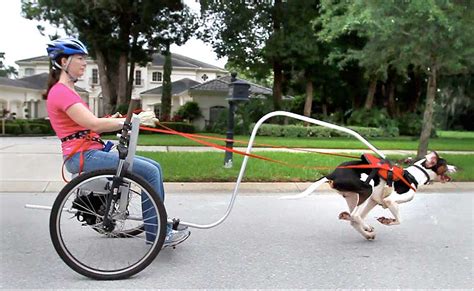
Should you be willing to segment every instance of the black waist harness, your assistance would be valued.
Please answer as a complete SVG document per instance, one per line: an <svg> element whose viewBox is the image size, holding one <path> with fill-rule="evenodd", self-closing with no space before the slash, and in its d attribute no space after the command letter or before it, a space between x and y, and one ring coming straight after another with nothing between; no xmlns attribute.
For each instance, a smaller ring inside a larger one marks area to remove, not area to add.
<svg viewBox="0 0 474 291"><path fill-rule="evenodd" d="M61 142L64 142L75 139L82 139L88 137L92 141L102 143L100 144L105 145L104 141L101 139L97 137L90 137L89 135L91 131L89 130L82 130L65 137L61 138Z"/></svg>

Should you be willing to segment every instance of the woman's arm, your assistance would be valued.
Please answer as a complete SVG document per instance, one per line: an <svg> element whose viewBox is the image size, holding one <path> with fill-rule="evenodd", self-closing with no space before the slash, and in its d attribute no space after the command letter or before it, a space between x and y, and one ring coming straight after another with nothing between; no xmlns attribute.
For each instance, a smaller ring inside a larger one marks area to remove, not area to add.
<svg viewBox="0 0 474 291"><path fill-rule="evenodd" d="M125 118L99 118L92 114L89 109L79 102L67 108L66 113L73 121L82 126L90 130L98 133L107 132L111 132L119 130L123 127L123 123L125 120Z"/></svg>

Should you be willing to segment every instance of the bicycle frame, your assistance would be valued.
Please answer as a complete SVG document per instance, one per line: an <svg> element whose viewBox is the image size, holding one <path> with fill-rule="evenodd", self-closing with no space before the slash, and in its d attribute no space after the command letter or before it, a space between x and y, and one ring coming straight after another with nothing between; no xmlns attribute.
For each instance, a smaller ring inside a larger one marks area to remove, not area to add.
<svg viewBox="0 0 474 291"><path fill-rule="evenodd" d="M353 136L370 148L374 152L384 159L385 155L376 148L360 135L356 132L350 129L315 119L289 112L283 111L276 111L267 114L261 118L259 120L254 127L249 142L246 152L247 154L251 153L255 137L258 130L263 123L271 117L280 116L286 116L310 123L322 126L344 132ZM213 223L203 225L189 222L181 221L178 223L180 224L199 229L208 229L217 226L226 220L230 213L234 205L236 197L237 196L240 184L245 173L246 167L249 157L245 156L241 167L231 199L228 207L223 217ZM311 185L305 192L312 189ZM168 219L168 222L173 222L173 220Z"/></svg>
<svg viewBox="0 0 474 291"><path fill-rule="evenodd" d="M130 118L128 122L130 128L127 127L127 121L124 125L121 136L119 147L119 153L124 159L121 158L117 172L117 177L123 176L124 171L131 171L133 166L133 160L135 156L138 138L139 128L140 121L138 117L132 118L133 106L131 102L129 109L129 114ZM355 131L347 128L304 116L289 112L283 111L276 111L267 114L261 118L259 120L254 127L245 153L250 154L252 150L254 141L259 128L267 119L277 116L285 116L336 130L352 135L367 146L371 150L382 158L386 156ZM223 216L215 222L207 224L200 224L189 222L179 220L179 224L194 228L203 229L209 229L217 226L224 222L230 214L233 208L239 189L239 187L244 175L249 157L245 156L227 209ZM25 207L35 209L51 210L51 207L46 206L26 204ZM120 199L124 203L119 206L125 210L127 199ZM313 192L313 187L311 186L303 192ZM168 218L168 223L176 223L176 220ZM122 195L126 195L127 191L122 191Z"/></svg>

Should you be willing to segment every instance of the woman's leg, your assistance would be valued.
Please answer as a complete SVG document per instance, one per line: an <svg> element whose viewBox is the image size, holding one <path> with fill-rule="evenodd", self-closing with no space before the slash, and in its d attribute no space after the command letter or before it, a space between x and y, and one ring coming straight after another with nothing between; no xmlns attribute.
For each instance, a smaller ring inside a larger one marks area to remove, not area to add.
<svg viewBox="0 0 474 291"><path fill-rule="evenodd" d="M164 200L164 192L162 172L161 166L156 162L150 159L138 156L134 160L132 172L138 175L144 179L156 190L163 202ZM116 169L118 165L119 159L117 152L106 152L98 150L92 150L84 152L84 159L83 172L88 172L101 169ZM80 166L80 153L77 153L70 159L65 164L67 170L71 173L78 173Z"/></svg>
<svg viewBox="0 0 474 291"><path fill-rule="evenodd" d="M160 164L154 160L152 160L152 159L140 156L135 156L134 164L137 159L143 161L144 161L155 166L159 173L159 178L157 179L156 188L158 193L160 193L160 197L161 197L163 202L164 202L165 196L165 192L163 183L164 177L162 169Z"/></svg>

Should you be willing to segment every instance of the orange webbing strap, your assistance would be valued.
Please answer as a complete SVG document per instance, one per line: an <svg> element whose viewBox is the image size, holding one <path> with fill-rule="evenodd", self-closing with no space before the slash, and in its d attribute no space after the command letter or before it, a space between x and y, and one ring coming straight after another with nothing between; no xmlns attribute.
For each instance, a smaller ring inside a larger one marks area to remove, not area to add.
<svg viewBox="0 0 474 291"><path fill-rule="evenodd" d="M84 149L80 149L88 142L92 142L91 137L92 132L91 132L82 138L82 142L76 146L66 158L63 162L61 170L61 172L63 180L67 183L70 182L65 178L64 171L65 163L73 156L78 152L80 153L80 163L79 174L81 174L83 169L84 163L84 157L83 155Z"/></svg>
<svg viewBox="0 0 474 291"><path fill-rule="evenodd" d="M201 144L208 146L242 155L267 161L284 165L289 167L298 168L311 169L320 170L333 169L333 167L313 167L309 166L292 164L282 161L269 158L264 156L248 153L223 146L213 143L201 140L194 137L193 135L176 131L172 129L170 129L165 132L169 133L182 136L186 138L194 141ZM148 127L140 126L140 130L141 129L154 132L159 132L163 133L164 131L162 130Z"/></svg>
<svg viewBox="0 0 474 291"><path fill-rule="evenodd" d="M338 156L343 157L359 159L361 157L350 155L337 153L327 152L323 152L314 150L295 148L291 148L287 147L261 143L253 143L256 145L266 147L285 149L291 149L297 151L315 153L326 155ZM209 136L194 134L185 134L192 137L221 141L238 143L247 145L249 143L246 141L236 140L232 139L222 138ZM178 131L172 129L160 123L157 123L162 127L167 130L162 130L146 127L140 127L141 129L163 133L172 134L176 134Z"/></svg>
<svg viewBox="0 0 474 291"><path fill-rule="evenodd" d="M394 174L393 175L399 179L410 188L414 191L416 192L416 189L404 178L402 174L400 174L396 171L391 170L391 168L389 164L366 164L362 165L353 165L343 166L339 166L339 168L350 168L369 169L381 169L385 170L390 171Z"/></svg>

